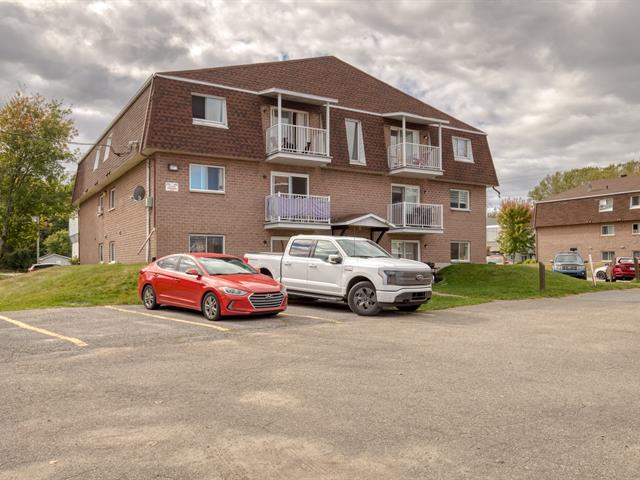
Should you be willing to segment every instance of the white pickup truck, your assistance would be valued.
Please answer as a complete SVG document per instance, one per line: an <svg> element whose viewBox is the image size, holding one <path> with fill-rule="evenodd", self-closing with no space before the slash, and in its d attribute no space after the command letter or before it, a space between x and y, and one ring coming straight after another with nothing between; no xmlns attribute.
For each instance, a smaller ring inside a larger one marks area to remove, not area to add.
<svg viewBox="0 0 640 480"><path fill-rule="evenodd" d="M417 261L395 258L373 241L358 237L341 237L310 235L298 235L290 239L284 253L257 253L245 255L245 261L262 273L280 281L287 289L290 296L347 301L351 310L359 315L376 315L386 306L394 306L403 311L414 311L431 298L433 274L428 265Z"/></svg>

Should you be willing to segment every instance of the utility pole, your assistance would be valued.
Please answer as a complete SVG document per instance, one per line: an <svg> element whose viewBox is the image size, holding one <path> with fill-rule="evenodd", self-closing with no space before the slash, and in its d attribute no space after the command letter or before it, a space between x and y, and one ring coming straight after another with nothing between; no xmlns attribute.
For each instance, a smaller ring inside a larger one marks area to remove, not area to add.
<svg viewBox="0 0 640 480"><path fill-rule="evenodd" d="M39 263L40 253L40 240L39 227L40 217L38 216L33 216L32 219L36 225L37 236L36 245L36 263Z"/></svg>

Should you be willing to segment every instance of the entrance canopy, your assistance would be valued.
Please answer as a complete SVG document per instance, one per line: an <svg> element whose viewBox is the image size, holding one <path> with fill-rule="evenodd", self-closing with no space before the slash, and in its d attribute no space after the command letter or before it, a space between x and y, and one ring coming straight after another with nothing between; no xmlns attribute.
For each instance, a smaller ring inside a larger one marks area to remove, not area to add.
<svg viewBox="0 0 640 480"><path fill-rule="evenodd" d="M340 236L343 236L346 230L352 227L370 228L370 237L373 241L374 232L380 233L375 241L379 242L385 232L395 226L383 218L370 212L365 214L356 214L344 217L334 219L331 225L332 233L334 236L338 231Z"/></svg>

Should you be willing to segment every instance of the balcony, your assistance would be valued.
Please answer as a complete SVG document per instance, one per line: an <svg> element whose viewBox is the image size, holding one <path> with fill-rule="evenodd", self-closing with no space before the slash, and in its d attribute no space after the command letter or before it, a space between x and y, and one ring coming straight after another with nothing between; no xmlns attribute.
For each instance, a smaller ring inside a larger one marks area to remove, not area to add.
<svg viewBox="0 0 640 480"><path fill-rule="evenodd" d="M291 194L278 193L265 197L265 229L287 228L296 229L330 229L330 197L326 196L310 196Z"/></svg>
<svg viewBox="0 0 640 480"><path fill-rule="evenodd" d="M282 123L273 125L266 130L266 162L303 166L321 166L330 163L331 159L328 150L328 135L327 130L323 129Z"/></svg>
<svg viewBox="0 0 640 480"><path fill-rule="evenodd" d="M443 175L440 147L435 146L411 143L399 143L388 148L388 162L390 171L390 175L407 177L424 178L431 178Z"/></svg>
<svg viewBox="0 0 640 480"><path fill-rule="evenodd" d="M388 219L395 227L390 230L389 233L405 233L412 234L443 233L443 205L402 202L388 205Z"/></svg>

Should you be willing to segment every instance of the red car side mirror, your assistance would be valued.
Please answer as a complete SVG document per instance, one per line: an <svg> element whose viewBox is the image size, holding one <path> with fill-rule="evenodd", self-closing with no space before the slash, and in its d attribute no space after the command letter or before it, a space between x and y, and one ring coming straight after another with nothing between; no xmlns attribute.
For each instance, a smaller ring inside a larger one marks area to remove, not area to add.
<svg viewBox="0 0 640 480"><path fill-rule="evenodd" d="M200 272L195 268L191 268L185 271L187 272L184 272L188 275L196 276L200 276Z"/></svg>

